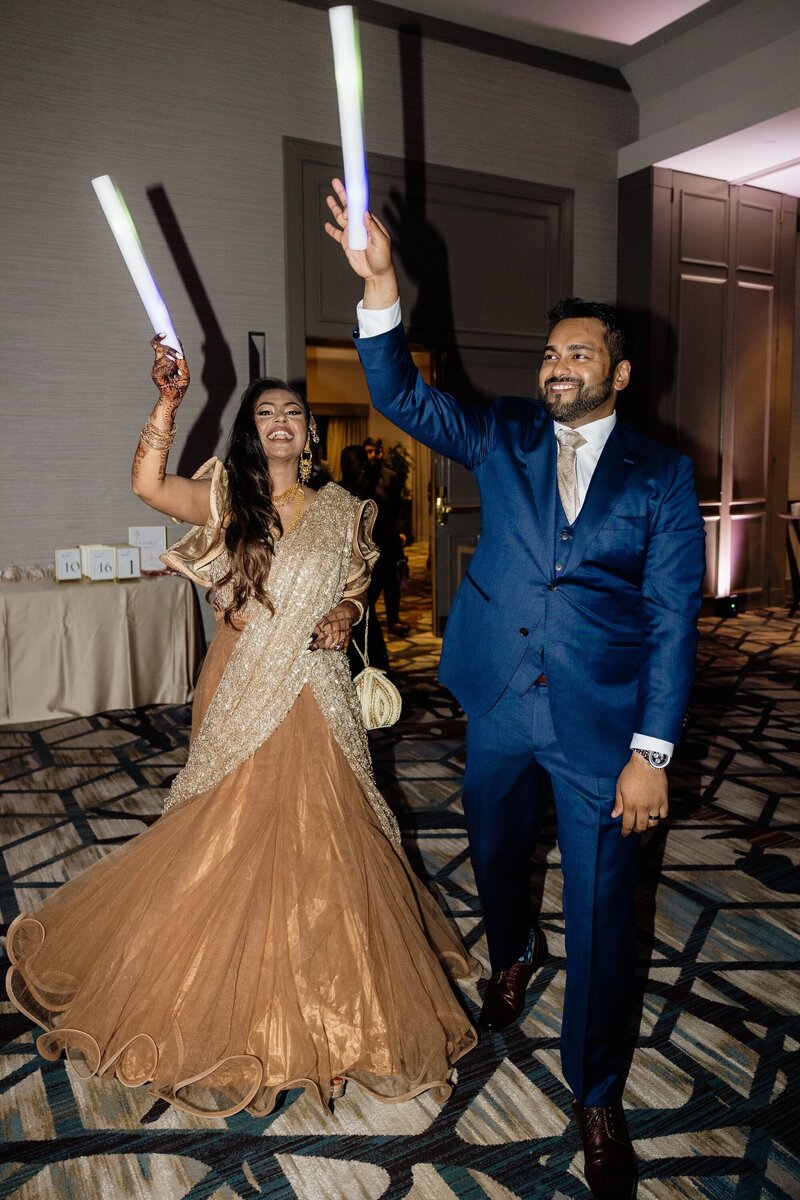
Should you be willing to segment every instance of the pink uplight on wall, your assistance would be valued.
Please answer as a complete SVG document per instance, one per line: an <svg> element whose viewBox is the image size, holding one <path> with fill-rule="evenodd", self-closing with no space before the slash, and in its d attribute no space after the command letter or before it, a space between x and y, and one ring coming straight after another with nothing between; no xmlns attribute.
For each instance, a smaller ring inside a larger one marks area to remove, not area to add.
<svg viewBox="0 0 800 1200"><path fill-rule="evenodd" d="M722 521L720 525L717 568L716 597L721 598L727 597L730 593L732 572L731 571L731 530L729 521Z"/></svg>

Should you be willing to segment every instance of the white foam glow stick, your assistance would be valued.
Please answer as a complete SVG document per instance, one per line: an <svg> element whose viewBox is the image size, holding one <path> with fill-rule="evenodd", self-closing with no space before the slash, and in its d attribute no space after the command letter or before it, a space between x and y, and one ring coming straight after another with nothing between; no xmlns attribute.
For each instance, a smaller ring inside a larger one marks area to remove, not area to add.
<svg viewBox="0 0 800 1200"><path fill-rule="evenodd" d="M105 175L92 180L92 185L150 320L154 333L165 334L163 341L183 355L182 346L173 326L168 310L144 255L143 248L130 213L122 195L109 176Z"/></svg>
<svg viewBox="0 0 800 1200"><path fill-rule="evenodd" d="M348 242L352 249L366 249L367 235L363 222L364 214L368 206L368 182L364 144L363 113L363 80L358 32L352 5L331 7L329 14L333 50L346 188L348 203Z"/></svg>

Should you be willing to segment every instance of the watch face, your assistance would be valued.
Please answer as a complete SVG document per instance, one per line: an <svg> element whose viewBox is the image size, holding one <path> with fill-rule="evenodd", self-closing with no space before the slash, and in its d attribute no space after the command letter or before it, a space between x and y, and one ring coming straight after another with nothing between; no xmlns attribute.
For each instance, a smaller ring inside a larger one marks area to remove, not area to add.
<svg viewBox="0 0 800 1200"><path fill-rule="evenodd" d="M649 760L652 766L658 768L664 767L669 761L670 756L667 753L655 751L649 751Z"/></svg>

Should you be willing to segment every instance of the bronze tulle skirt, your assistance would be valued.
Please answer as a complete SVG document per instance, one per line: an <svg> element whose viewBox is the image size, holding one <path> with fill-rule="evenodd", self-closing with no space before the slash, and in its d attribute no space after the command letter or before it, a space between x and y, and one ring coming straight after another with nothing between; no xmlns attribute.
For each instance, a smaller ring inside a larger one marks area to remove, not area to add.
<svg viewBox="0 0 800 1200"><path fill-rule="evenodd" d="M245 1108L259 1116L270 1112L280 1091L305 1086L327 1103L332 1076L345 1076L380 1099L399 1102L431 1088L446 1099L450 1066L476 1043L475 1033L447 979L474 977L480 970L406 860L387 840L310 692L304 688L286 720L246 763L213 788L175 809L134 840L59 889L35 914L19 916L10 927L8 991L12 1002L44 1029L37 1048L49 1060L65 1052L79 1074L115 1075L128 1087L149 1083L154 1095L194 1114L224 1117ZM213 693L238 635L223 625L214 640L201 675L195 705L195 728Z"/></svg>

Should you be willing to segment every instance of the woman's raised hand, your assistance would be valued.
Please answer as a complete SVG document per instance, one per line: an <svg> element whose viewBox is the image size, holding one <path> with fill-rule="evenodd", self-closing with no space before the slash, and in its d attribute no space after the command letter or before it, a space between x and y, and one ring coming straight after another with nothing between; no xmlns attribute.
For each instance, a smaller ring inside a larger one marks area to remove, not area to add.
<svg viewBox="0 0 800 1200"><path fill-rule="evenodd" d="M183 355L163 342L164 334L158 334L152 338L150 343L155 355L151 376L162 398L171 402L172 411L178 407L190 383L190 375L187 362Z"/></svg>
<svg viewBox="0 0 800 1200"><path fill-rule="evenodd" d="M151 376L160 394L141 433L132 466L132 490L149 506L180 521L203 526L211 515L209 478L191 479L166 472L168 456L176 434L175 413L190 383L189 369L183 353L163 343L164 334L158 334L150 340L155 356Z"/></svg>
<svg viewBox="0 0 800 1200"><path fill-rule="evenodd" d="M368 239L366 250L352 250L348 241L348 213L346 193L342 181L336 178L331 181L335 195L328 195L327 204L335 223L326 222L324 227L327 234L340 244L353 270L366 281L393 274L393 268L390 236L382 223L369 212L364 216Z"/></svg>

